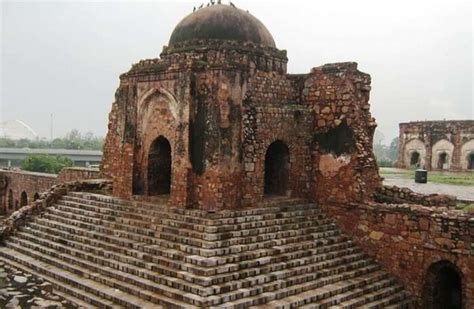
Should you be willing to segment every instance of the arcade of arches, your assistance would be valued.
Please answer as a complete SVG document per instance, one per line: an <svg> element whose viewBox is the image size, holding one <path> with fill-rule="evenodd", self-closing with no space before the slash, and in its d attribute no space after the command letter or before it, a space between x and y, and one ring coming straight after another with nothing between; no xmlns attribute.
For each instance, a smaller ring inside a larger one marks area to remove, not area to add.
<svg viewBox="0 0 474 309"><path fill-rule="evenodd" d="M400 123L398 163L397 166L401 168L407 168L416 165L414 154L418 152L418 164L423 167L429 170L433 169L458 171L463 170L473 170L472 158L469 154L474 153L474 120L465 120L451 121L447 121L424 121L404 123Z"/></svg>

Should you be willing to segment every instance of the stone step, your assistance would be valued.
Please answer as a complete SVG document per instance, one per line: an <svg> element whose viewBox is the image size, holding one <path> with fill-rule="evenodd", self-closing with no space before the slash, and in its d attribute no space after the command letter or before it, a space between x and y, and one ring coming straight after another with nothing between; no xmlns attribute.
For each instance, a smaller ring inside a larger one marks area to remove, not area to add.
<svg viewBox="0 0 474 309"><path fill-rule="evenodd" d="M368 260L361 260L361 256L351 255L310 265L293 268L285 272L278 272L251 277L246 280L233 282L233 290L220 295L211 296L211 304L215 306L230 302L238 301L240 306L249 306L247 296L255 296L251 303L263 304L269 301L268 293L273 294L273 298L281 298L313 289L316 287L341 280L346 280L362 273L370 272L379 268Z"/></svg>
<svg viewBox="0 0 474 309"><path fill-rule="evenodd" d="M295 242L307 241L324 237L334 236L341 233L334 224L331 224L319 227L322 231L303 235L297 235L303 233L303 231L291 231L285 234L280 235L280 237L286 236L285 238L275 239L260 239L254 236L254 243L239 245L230 245L226 248L203 248L193 246L189 244L166 239L151 237L119 230L109 229L79 221L64 218L47 213L41 218L35 218L35 222L51 227L62 229L72 233L74 232L91 237L93 233L95 238L113 242L117 240L116 244L134 248L143 247L142 243L147 245L145 252L152 253L153 249L152 245L157 245L159 250L164 248L180 250L185 253L207 257L239 253L245 251L255 250L265 248L282 245ZM207 242L211 247L213 242Z"/></svg>
<svg viewBox="0 0 474 309"><path fill-rule="evenodd" d="M230 241L241 242L251 236L270 234L274 234L285 231L306 228L308 229L312 227L316 228L320 225L324 225L331 224L333 220L327 219L320 215L316 218L308 216L302 221L295 223L282 224L275 226L261 228L257 227L250 229L243 229L237 232L217 233L205 233L190 231L183 228L179 229L172 227L164 227L155 223L151 224L146 222L107 216L99 218L91 212L78 214L70 209L61 209L59 205L48 209L48 212L57 216L81 221L114 229L119 229L129 231L134 233L148 236L152 236L158 233L161 235L173 235L177 237L181 236L187 239L193 239L197 242L204 241L215 241L223 247Z"/></svg>
<svg viewBox="0 0 474 309"><path fill-rule="evenodd" d="M82 204L61 200L53 207L65 212L71 212L77 214L108 221L152 228L156 230L157 227L163 228L167 231L177 234L185 232L194 237L204 239L204 237L212 237L207 240L217 240L258 233L263 228L267 228L271 231L281 230L293 223L311 222L317 220L332 221L324 216L318 208L305 211L303 215L277 219L266 219L261 221L247 223L223 225L219 226L206 226L173 220L158 218L148 215L142 215L135 213L118 211L108 208Z"/></svg>
<svg viewBox="0 0 474 309"><path fill-rule="evenodd" d="M166 306L172 306L179 303L183 306L187 306L191 305L200 306L204 305L204 298L199 296L194 293L183 291L154 282L116 269L112 269L108 267L101 267L93 263L77 259L69 255L30 243L13 238L13 239L7 242L7 247L23 254L34 258L48 265L52 265L66 273L87 278L106 286L120 290L127 294L126 297L131 296L161 305Z"/></svg>
<svg viewBox="0 0 474 309"><path fill-rule="evenodd" d="M386 309L390 308L394 309L395 308L401 309L402 308L411 308L411 305L413 305L413 301L405 290L400 290L393 294L383 298L375 300L371 302L364 304L364 308L377 309L386 308Z"/></svg>
<svg viewBox="0 0 474 309"><path fill-rule="evenodd" d="M0 250L0 258L9 259L14 254L17 258L13 262L56 281L58 286L63 284L63 293L68 293L70 286L87 295L71 292L92 304L97 295L97 307L113 306L155 308L159 306L181 308L201 307L230 308L246 308L253 305L262 308L341 308L366 307L381 308L409 304L407 292L346 236L342 234L340 229L314 205L298 199L273 201L275 206L213 212L174 208L158 204L124 200L91 193L69 193L6 241L7 253ZM148 303L136 305L135 300Z"/></svg>
<svg viewBox="0 0 474 309"><path fill-rule="evenodd" d="M330 254L337 251L353 249L349 252L355 252L360 250L350 242L337 243L328 245L318 246L313 249L309 249L305 247L296 252L283 253L270 255L267 259L259 258L245 262L233 261L234 263L225 264L215 267L197 267L191 264L185 263L177 263L171 259L159 257L152 255L145 255L139 252L131 256L116 252L120 252L121 247L116 247L110 252L110 245L95 241L90 245L85 245L86 241L78 236L62 233L58 237L51 233L47 234L35 229L26 228L23 233L18 233L18 235L32 242L38 241L42 243L48 240L61 245L65 245L69 248L73 248L92 253L98 256L133 265L137 267L144 267L165 275L177 277L177 272L186 271L190 273L186 277L191 282L205 286L236 279L234 272L241 271L241 274L259 272L269 272L268 265L285 262L285 265L291 265L290 261L294 263L300 263L298 259L310 256L316 256L323 253ZM69 240L71 238L79 238L83 243ZM128 253L127 248L123 252ZM210 276L214 276L211 280Z"/></svg>
<svg viewBox="0 0 474 309"><path fill-rule="evenodd" d="M162 215L171 214L177 214L188 219L192 219L196 220L199 218L216 222L227 224L232 224L242 222L259 221L265 218L259 216L272 213L275 216L289 216L294 215L293 211L297 211L316 208L315 204L307 203L304 199L293 198L285 200L271 207L248 208L240 210L225 210L214 212L210 212L202 210L194 210L164 206L160 206L144 202L123 200L113 197L90 193L80 192L71 192L63 198L70 199L74 199L83 201L98 202L107 207L122 206L129 208L151 209L157 212L162 212ZM245 219L238 219L243 217Z"/></svg>
<svg viewBox="0 0 474 309"><path fill-rule="evenodd" d="M136 296L128 294L118 289L110 287L89 279L65 271L50 264L42 262L35 258L8 247L3 247L0 251L0 255L5 263L18 267L24 271L42 277L49 282L57 289L80 299L94 306L102 308L117 308L117 306L129 308L151 308L156 305ZM174 307L179 308L179 305Z"/></svg>
<svg viewBox="0 0 474 309"><path fill-rule="evenodd" d="M165 224L171 226L181 227L198 231L207 232L211 233L215 231L213 225L213 220L208 219L196 218L186 216L182 217L178 215L171 216L170 214L163 214L159 212L154 212L145 208L133 207L123 207L105 204L107 203L90 201L79 198L74 198L69 196L65 196L57 202L58 206L62 206L79 209L92 212L119 217L148 220L149 222L155 221L156 223Z"/></svg>
<svg viewBox="0 0 474 309"><path fill-rule="evenodd" d="M275 258L280 262L285 259L280 260L280 256L283 254L295 253L300 252L305 252L331 245L344 243L347 245L352 245L352 243L346 236L338 234L338 235L319 238L314 238L310 240L289 243L281 245L275 244L267 248L250 250L226 255L207 258L198 256L186 256L185 261L195 265L205 266L220 265L237 263L245 265L254 262L266 257Z"/></svg>
<svg viewBox="0 0 474 309"><path fill-rule="evenodd" d="M184 277L184 270L172 269L153 263L140 263L140 260L132 259L126 257L122 260L116 256L113 252L107 252L105 257L94 254L95 249L88 247L92 252L85 253L84 250L77 250L73 249L69 246L65 246L46 240L49 238L47 234L37 236L27 234L31 233L31 229L26 229L25 232L19 233L19 236L26 240L49 248L53 248L62 253L67 253L99 264L133 273L138 273L140 277L147 278L156 281L155 273L149 274L149 271L137 269L137 267L144 267L157 273L161 273L167 276L172 276L186 281L204 286L209 286L215 284L219 284L256 275L271 273L278 271L282 273L284 269L305 265L350 254L359 253L360 248L352 246L343 246L341 251L339 246L330 247L323 253L306 254L303 258L297 258L288 256L283 259L274 261L269 259L265 261L261 260L257 261L257 264L252 264L252 268L245 269L240 264L227 265L223 265L220 269L205 277L195 275L188 271ZM130 266L122 264L124 263L130 264ZM336 251L330 250L334 248ZM173 282L178 281L173 279ZM184 285L187 283L180 283Z"/></svg>
<svg viewBox="0 0 474 309"><path fill-rule="evenodd" d="M199 260L200 256L190 256L184 257L180 251L172 250L165 250L157 245L154 250L150 250L149 246L141 245L131 242L129 246L123 245L121 238L109 237L105 239L101 239L100 234L96 234L89 231L68 228L64 231L42 225L41 220L35 220L39 223L31 223L31 228L25 231L55 235L60 238L62 243L67 239L78 241L89 245L98 247L147 260L153 255L155 260L162 254L164 259L163 264L177 269L176 264L182 261L183 271L190 271L198 275L212 275L214 273L211 269L211 273L187 263L189 259L193 261ZM323 248L319 252L325 252L324 247L346 240L345 237L337 236L317 239L310 242L311 246L306 246L305 243L294 243L292 250L287 250L288 245L284 246L269 248L265 254L251 255L259 252L253 251L248 254L250 255L245 254L244 258L252 257L256 259L260 259L265 256L269 256L296 251L314 248ZM244 264L237 258L232 258L231 262L235 262L240 265ZM221 265L217 263L207 263L203 262L206 266ZM352 243L348 243L344 248L350 247ZM150 251L146 254L140 250ZM277 262L285 261L287 259L283 259ZM46 221L42 223L50 223ZM219 272L218 268L215 272Z"/></svg>
<svg viewBox="0 0 474 309"><path fill-rule="evenodd" d="M313 279L308 281L302 281L298 285L286 286L284 280L279 287L272 290L267 290L258 295L231 301L223 305L226 308L243 307L268 308L272 308L278 304L283 299L290 300L297 300L301 304L301 295L306 295L311 292L345 280L351 280L356 277L378 272L379 268L378 266L371 263L364 263L358 262L353 265L343 265L333 269L322 269L315 273ZM287 304L288 308L292 307ZM306 302L310 301L308 298Z"/></svg>
<svg viewBox="0 0 474 309"><path fill-rule="evenodd" d="M409 309L414 308L415 301L412 299L410 295L405 291L403 291L397 294L401 294L397 296L394 295L393 298L397 299L398 298L405 298L405 300L399 301L391 305L384 305L382 308L381 306L377 304L373 304L371 305L371 309L381 309L379 308L388 309Z"/></svg>
<svg viewBox="0 0 474 309"><path fill-rule="evenodd" d="M275 301L271 301L260 307L261 308L291 308L307 306L309 308L326 308L329 306L324 302L335 295L343 293L351 289L353 289L382 280L386 279L388 275L382 271L373 271L354 275L350 278L341 278L337 281L310 289L297 294L288 294L294 296L290 297L284 293L280 292L284 297L275 297ZM306 305L314 302L315 305Z"/></svg>
<svg viewBox="0 0 474 309"><path fill-rule="evenodd" d="M135 268L131 268L126 265L114 263L103 259L100 263L99 259L91 254L87 254L76 250L71 250L66 247L57 245L56 250L52 251L40 246L35 246L34 243L13 237L12 240L19 243L21 246L33 249L49 256L52 256L81 267L86 268L95 272L101 272L101 268L96 268L94 264L90 264L89 261L94 263L126 272L135 274L143 278L150 279L154 281L159 280L154 274L146 271ZM295 267L297 272L293 269L278 272L279 277L274 279L282 280L293 275L299 275L306 272L309 268L295 259L294 264L288 263L283 264L286 268ZM193 287L186 283L178 282L174 279L171 283L165 280L161 283L168 285L178 285L177 288L190 292L206 296L219 293L216 290L204 289ZM336 253L333 255L310 256L311 262L329 260L329 262L321 266L321 262L316 269L329 266L334 266L333 262L337 261L336 256L341 256ZM228 287L231 288L240 282L235 280L228 284L220 283L219 290L224 290ZM242 280L241 286L245 287L253 282L253 277ZM277 274L273 270L270 265L268 271L270 276ZM339 264L349 262L343 254L343 260L339 260ZM115 273L106 272L106 275L113 277L118 275ZM83 262L77 260L75 255L87 261ZM360 258L362 255L353 254L352 257ZM49 244L45 241L37 240L38 243ZM70 256L70 253L74 253L74 256ZM123 279L120 276L116 279Z"/></svg>
<svg viewBox="0 0 474 309"><path fill-rule="evenodd" d="M159 237L163 239L167 239L175 242L180 241L185 244L201 248L214 249L226 246L259 241L267 239L276 239L291 233L296 234L303 234L317 230L321 230L321 225L336 228L331 220L325 219L308 222L301 224L292 225L280 231L270 232L263 229L261 234L238 237L222 241L206 240L192 238L161 231L149 230L135 226L115 224L108 226L106 222L94 218L76 215L71 213L63 212L54 208L43 214L43 218L48 218L56 221L78 226L83 227L92 226L98 229L106 230L107 227L109 231L118 229L126 231L133 235L141 235L145 237Z"/></svg>
<svg viewBox="0 0 474 309"><path fill-rule="evenodd" d="M400 286L397 285L394 278L389 278L379 281L353 289L347 291L331 297L317 304L323 307L328 307L333 309L340 308L344 308L348 309L362 306L367 303L390 295L396 292L400 291Z"/></svg>
<svg viewBox="0 0 474 309"><path fill-rule="evenodd" d="M256 216L241 217L223 220L217 220L207 219L203 222L199 222L200 218L172 214L171 219L169 213L160 213L152 212L138 205L135 207L125 206L121 206L99 202L65 196L59 203L93 211L95 207L99 208L102 213L105 210L119 211L134 215L139 214L151 219L155 219L159 218L161 220L165 218L172 226L181 225L184 223L185 227L189 228L190 224L195 224L198 230L202 231L205 225L206 232L214 233L219 231L224 232L230 230L238 230L248 226L252 227L257 224L273 224L272 220L294 220L295 217L306 217L311 214L321 214L321 210L313 205L307 206L308 205L300 206L304 209L297 209L283 213L272 213Z"/></svg>
<svg viewBox="0 0 474 309"><path fill-rule="evenodd" d="M209 283L207 277L196 276L191 273L183 275L186 270L174 269L143 260L137 259L127 256L118 255L117 253L104 251L90 246L84 247L78 250L74 249L75 246L64 246L45 238L37 238L32 234L22 232L17 234L18 237L11 238L12 241L38 251L46 251L24 242L27 241L56 251L56 253L51 255L61 258L66 257L71 261L77 258L103 266L129 273L138 275L140 277L165 285L172 286L165 278L169 276L173 277L173 284L179 284L188 286L187 290L191 290L194 286L194 284L198 284L202 286L201 282ZM80 260L75 263L80 266ZM187 282L181 281L186 280Z"/></svg>

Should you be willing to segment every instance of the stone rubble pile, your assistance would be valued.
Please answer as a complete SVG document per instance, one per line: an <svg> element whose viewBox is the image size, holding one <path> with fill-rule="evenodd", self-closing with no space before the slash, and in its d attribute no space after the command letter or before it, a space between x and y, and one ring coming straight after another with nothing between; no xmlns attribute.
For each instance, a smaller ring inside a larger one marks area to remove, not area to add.
<svg viewBox="0 0 474 309"><path fill-rule="evenodd" d="M53 288L51 284L38 277L21 271L12 267L0 261L0 308L12 309L17 308L22 308L41 309L78 308L76 305L66 300L53 292Z"/></svg>

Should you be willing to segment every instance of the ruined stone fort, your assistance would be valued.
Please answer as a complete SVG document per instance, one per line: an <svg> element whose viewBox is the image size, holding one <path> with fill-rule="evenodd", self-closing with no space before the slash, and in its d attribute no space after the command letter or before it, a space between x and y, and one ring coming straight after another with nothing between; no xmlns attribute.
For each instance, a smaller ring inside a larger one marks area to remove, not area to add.
<svg viewBox="0 0 474 309"><path fill-rule="evenodd" d="M372 150L372 140L376 123L370 112L369 97L371 86L370 76L358 70L356 63L335 63L314 67L305 74L287 74L287 52L277 48L271 34L261 22L249 13L233 6L216 4L195 11L178 23L159 58L140 61L121 77L109 117L108 130L100 172L78 168L65 170L57 177L14 171L0 171L0 195L3 212L8 215L1 228L0 261L48 280L58 294L83 307L177 308L474 308L474 217L454 209L456 198L437 195L423 196L406 189L383 186Z"/></svg>
<svg viewBox="0 0 474 309"><path fill-rule="evenodd" d="M398 166L404 168L416 166L424 167L429 170L474 171L474 120L464 120L462 121L423 121L404 123L400 123L399 148L399 155Z"/></svg>

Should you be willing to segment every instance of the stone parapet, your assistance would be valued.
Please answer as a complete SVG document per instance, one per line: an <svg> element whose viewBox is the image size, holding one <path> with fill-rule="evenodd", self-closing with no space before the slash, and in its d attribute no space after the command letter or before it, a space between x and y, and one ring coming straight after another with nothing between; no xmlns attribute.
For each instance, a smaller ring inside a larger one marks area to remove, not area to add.
<svg viewBox="0 0 474 309"><path fill-rule="evenodd" d="M456 207L457 198L455 196L442 194L430 194L428 195L417 193L408 188L402 188L395 186L391 186L385 185L378 188L374 194L375 199L377 202L393 204L415 204L427 206Z"/></svg>

